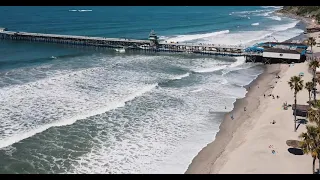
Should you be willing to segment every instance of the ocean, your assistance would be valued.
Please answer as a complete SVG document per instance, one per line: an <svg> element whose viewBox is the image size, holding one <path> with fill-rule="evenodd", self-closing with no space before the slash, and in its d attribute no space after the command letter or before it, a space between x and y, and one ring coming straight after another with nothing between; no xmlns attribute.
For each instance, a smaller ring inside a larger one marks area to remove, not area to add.
<svg viewBox="0 0 320 180"><path fill-rule="evenodd" d="M214 140L225 113L233 109L233 103L239 98L243 98L247 92L244 86L253 81L265 68L261 65L246 63L243 57L234 58L193 55L129 52L120 54L111 49L74 47L58 44L33 43L18 41L0 41L0 173L184 173L193 159L201 149ZM302 34L304 28L298 20L277 16L273 12L281 7L270 6L226 7L177 6L173 7L125 7L85 7L49 6L5 7L1 6L0 11L0 26L10 30L45 33L147 39L152 28L160 36L161 40L195 43L207 43L237 45L251 45L258 42L279 40L284 41Z"/></svg>

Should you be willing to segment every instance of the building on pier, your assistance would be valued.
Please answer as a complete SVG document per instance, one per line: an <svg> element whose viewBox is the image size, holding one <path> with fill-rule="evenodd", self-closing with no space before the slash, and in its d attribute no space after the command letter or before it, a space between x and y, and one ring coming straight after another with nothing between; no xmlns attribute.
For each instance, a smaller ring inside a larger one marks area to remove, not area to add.
<svg viewBox="0 0 320 180"><path fill-rule="evenodd" d="M155 30L152 30L149 35L150 45L152 47L158 47L159 46L158 37L154 31Z"/></svg>
<svg viewBox="0 0 320 180"><path fill-rule="evenodd" d="M284 43L276 42L266 42L262 43L259 43L245 49L245 52L249 53L252 52L256 53L260 53L263 54L259 57L246 56L246 61L249 62L262 62L266 64L281 63L293 63L291 62L298 63L303 62L306 60L306 56L308 45L299 43L294 43L282 42Z"/></svg>

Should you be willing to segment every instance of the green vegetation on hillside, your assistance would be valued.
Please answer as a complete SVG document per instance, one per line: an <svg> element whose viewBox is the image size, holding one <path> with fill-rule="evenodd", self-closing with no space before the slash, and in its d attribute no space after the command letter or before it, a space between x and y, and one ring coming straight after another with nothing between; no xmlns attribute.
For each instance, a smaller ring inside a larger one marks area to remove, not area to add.
<svg viewBox="0 0 320 180"><path fill-rule="evenodd" d="M320 6L284 6L282 10L279 12L286 12L294 14L299 16L310 17L315 18L320 24Z"/></svg>

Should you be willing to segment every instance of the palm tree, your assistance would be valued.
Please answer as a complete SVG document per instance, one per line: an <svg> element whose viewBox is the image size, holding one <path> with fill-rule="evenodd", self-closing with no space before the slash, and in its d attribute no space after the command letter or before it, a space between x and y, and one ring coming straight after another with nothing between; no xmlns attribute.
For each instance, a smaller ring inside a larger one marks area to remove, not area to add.
<svg viewBox="0 0 320 180"><path fill-rule="evenodd" d="M313 70L313 78L312 80L314 87L313 91L314 95L314 101L316 101L316 81L315 83L316 77L316 68L319 68L320 65L318 61L314 60L309 63L309 67Z"/></svg>
<svg viewBox="0 0 320 180"><path fill-rule="evenodd" d="M309 100L309 106L311 103L311 92L314 87L313 82L308 82L305 84L305 88L308 90Z"/></svg>
<svg viewBox="0 0 320 180"><path fill-rule="evenodd" d="M289 82L288 83L292 91L293 89L294 91L294 102L295 106L294 115L294 130L296 133L296 113L297 109L296 111L297 103L297 93L303 89L303 81L300 76L295 76L291 77Z"/></svg>
<svg viewBox="0 0 320 180"><path fill-rule="evenodd" d="M316 44L316 39L312 37L309 37L308 41L308 45L311 46L312 59L313 61L313 49L312 51L313 45L314 47L317 43Z"/></svg>
<svg viewBox="0 0 320 180"><path fill-rule="evenodd" d="M320 113L319 109L312 109L312 108L308 110L308 120L312 123L318 124L316 125L319 126L320 124Z"/></svg>
<svg viewBox="0 0 320 180"><path fill-rule="evenodd" d="M303 140L300 142L300 146L304 153L308 154L310 153L313 159L313 168L312 170L314 174L315 170L315 162L317 158L319 159L320 146L319 141L319 133L320 135L319 127L307 125L306 127L307 131L308 132L302 133L299 136L299 138Z"/></svg>

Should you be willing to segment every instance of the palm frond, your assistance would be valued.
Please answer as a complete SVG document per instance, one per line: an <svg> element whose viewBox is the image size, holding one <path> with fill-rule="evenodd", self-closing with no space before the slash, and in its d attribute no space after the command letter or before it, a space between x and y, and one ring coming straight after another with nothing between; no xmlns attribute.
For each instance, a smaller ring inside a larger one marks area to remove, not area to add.
<svg viewBox="0 0 320 180"><path fill-rule="evenodd" d="M319 68L320 65L318 61L314 60L309 63L309 67L314 70L317 68Z"/></svg>
<svg viewBox="0 0 320 180"><path fill-rule="evenodd" d="M291 89L295 91L295 93L296 93L302 90L303 88L303 81L300 76L295 76L291 77L289 82L288 83Z"/></svg>

